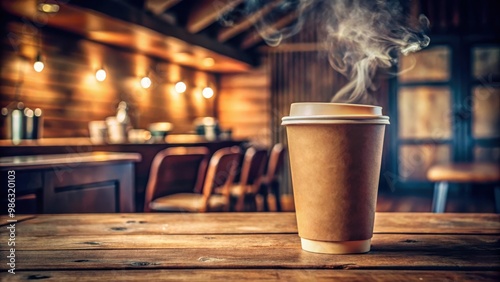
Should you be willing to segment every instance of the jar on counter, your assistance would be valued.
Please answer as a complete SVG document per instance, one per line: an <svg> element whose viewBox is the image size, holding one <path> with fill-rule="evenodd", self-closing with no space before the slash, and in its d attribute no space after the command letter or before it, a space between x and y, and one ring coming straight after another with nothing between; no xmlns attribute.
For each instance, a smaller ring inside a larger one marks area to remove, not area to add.
<svg viewBox="0 0 500 282"><path fill-rule="evenodd" d="M17 143L24 139L37 139L41 137L42 129L42 113L41 109L37 108L34 110L29 109L31 108L26 108L22 102L17 102L14 108L10 109L8 107L2 108L1 112L3 117L5 120L5 138L10 139L15 143Z"/></svg>

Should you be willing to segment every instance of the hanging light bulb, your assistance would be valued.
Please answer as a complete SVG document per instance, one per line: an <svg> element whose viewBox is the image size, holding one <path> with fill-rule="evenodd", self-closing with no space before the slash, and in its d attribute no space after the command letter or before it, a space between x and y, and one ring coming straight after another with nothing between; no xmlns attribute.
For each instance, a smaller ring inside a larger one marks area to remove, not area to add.
<svg viewBox="0 0 500 282"><path fill-rule="evenodd" d="M37 72L41 72L44 68L44 64L42 60L41 52L39 51L37 54L36 59L33 66L35 71Z"/></svg>
<svg viewBox="0 0 500 282"><path fill-rule="evenodd" d="M202 94L204 98L208 99L212 97L213 97L214 93L213 89L209 87L205 87L202 91Z"/></svg>
<svg viewBox="0 0 500 282"><path fill-rule="evenodd" d="M214 66L215 62L216 61L212 58L210 57L206 57L202 60L202 64L206 67L210 67Z"/></svg>
<svg viewBox="0 0 500 282"><path fill-rule="evenodd" d="M181 81L180 81L175 84L175 91L180 94L180 93L184 93L186 91L187 87L185 83Z"/></svg>
<svg viewBox="0 0 500 282"><path fill-rule="evenodd" d="M140 83L141 87L145 89L149 88L152 84L152 83L151 79L147 76L145 76L141 78Z"/></svg>
<svg viewBox="0 0 500 282"><path fill-rule="evenodd" d="M106 72L102 66L98 71L97 69L95 76L96 74L96 79L100 82L104 81L105 80L107 75Z"/></svg>

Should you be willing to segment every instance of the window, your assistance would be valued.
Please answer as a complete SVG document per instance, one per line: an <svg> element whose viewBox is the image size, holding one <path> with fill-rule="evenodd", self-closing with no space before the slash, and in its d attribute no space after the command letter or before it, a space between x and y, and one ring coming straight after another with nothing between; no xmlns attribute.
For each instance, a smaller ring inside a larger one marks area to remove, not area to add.
<svg viewBox="0 0 500 282"><path fill-rule="evenodd" d="M497 45L461 37L450 37L433 39L433 45L419 52L400 58L398 67L399 75L394 80L391 109L392 123L391 137L393 145L391 155L392 169L396 172L398 184L403 186L422 185L426 181L426 173L429 167L436 163L455 161L499 161L500 119L500 47Z"/></svg>

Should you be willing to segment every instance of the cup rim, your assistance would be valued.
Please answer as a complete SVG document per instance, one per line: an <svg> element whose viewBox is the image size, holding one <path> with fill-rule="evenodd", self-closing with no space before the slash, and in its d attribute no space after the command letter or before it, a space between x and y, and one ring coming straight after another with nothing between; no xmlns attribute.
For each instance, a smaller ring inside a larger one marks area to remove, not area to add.
<svg viewBox="0 0 500 282"><path fill-rule="evenodd" d="M303 124L370 124L389 124L389 117L382 115L382 107L378 106L368 105L337 103L307 102L301 102L297 103L292 103L290 109L290 115L282 118L282 125Z"/></svg>
<svg viewBox="0 0 500 282"><path fill-rule="evenodd" d="M318 115L316 116L286 116L281 119L284 120L381 120L389 120L389 116L383 116L361 115Z"/></svg>
<svg viewBox="0 0 500 282"><path fill-rule="evenodd" d="M382 115L382 107L378 106L359 104L335 103L309 102L301 102L297 103L291 103L289 117L308 116L355 116L362 115L371 116L372 118L376 118Z"/></svg>
<svg viewBox="0 0 500 282"><path fill-rule="evenodd" d="M333 105L359 107L380 108L382 108L383 107L374 105L358 104L343 103L325 102L294 102L290 104L293 105L299 105L303 104L316 105Z"/></svg>

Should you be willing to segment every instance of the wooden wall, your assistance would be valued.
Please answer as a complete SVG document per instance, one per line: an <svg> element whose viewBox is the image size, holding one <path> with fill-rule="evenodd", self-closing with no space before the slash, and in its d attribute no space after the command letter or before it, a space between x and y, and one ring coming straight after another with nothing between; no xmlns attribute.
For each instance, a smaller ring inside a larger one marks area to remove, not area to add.
<svg viewBox="0 0 500 282"><path fill-rule="evenodd" d="M88 137L88 121L101 120L116 114L116 107L120 101L126 101L129 105L132 124L135 128L147 128L150 123L164 121L173 122L175 133L184 133L194 129L193 120L198 117L215 115L215 98L208 99L202 98L201 91L205 86L211 86L218 95L216 75L177 66L158 59L149 57L130 50L119 49L87 40L76 35L45 27L38 28L23 22L12 19L2 24L0 88L0 107L13 107L13 102L22 101L27 108L42 108L44 120L43 137ZM46 68L40 73L34 72L33 65L38 49L42 52ZM173 89L174 84L181 79L187 84L187 92L178 95ZM141 77L148 73L154 84L148 89L141 88L139 82ZM95 81L95 73L102 65L107 72L107 79L102 82ZM5 121L3 117L0 124L3 134L0 138L5 138Z"/></svg>
<svg viewBox="0 0 500 282"><path fill-rule="evenodd" d="M265 63L262 66L247 73L239 74L229 74L221 75L220 80L220 94L218 98L217 108L218 116L220 123L223 128L232 128L234 137L241 138L247 138L253 143L262 146L271 146L271 141L270 134L271 130L270 125L270 120L273 113L270 108L270 89L269 80L270 74Z"/></svg>

